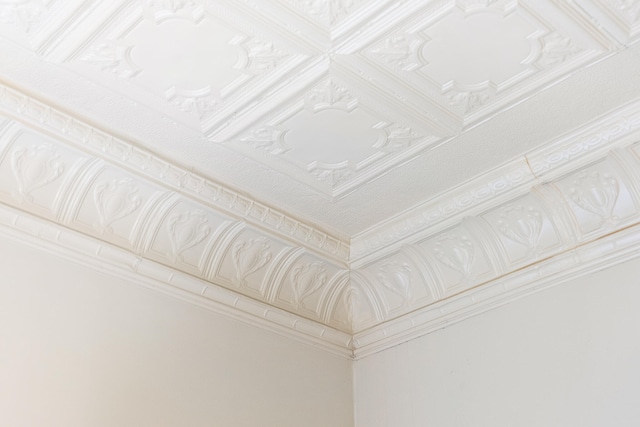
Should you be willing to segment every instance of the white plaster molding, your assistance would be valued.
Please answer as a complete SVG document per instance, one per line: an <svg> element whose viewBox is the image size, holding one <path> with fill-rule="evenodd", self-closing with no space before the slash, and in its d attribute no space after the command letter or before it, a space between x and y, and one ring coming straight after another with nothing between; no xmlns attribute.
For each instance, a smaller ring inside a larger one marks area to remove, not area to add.
<svg viewBox="0 0 640 427"><path fill-rule="evenodd" d="M285 236L286 239L308 248L338 262L345 263L348 259L349 250L347 242L313 226L224 185L194 173L186 168L182 168L128 142L120 139L5 85L0 85L0 112L63 141L144 177L159 182L168 189L180 192L215 210L221 210L233 216L270 232Z"/></svg>
<svg viewBox="0 0 640 427"><path fill-rule="evenodd" d="M570 280L617 265L628 260L640 257L640 225L636 225L603 238L570 250L472 289L468 291L354 335L354 356L357 360L449 326L540 291L563 284Z"/></svg>
<svg viewBox="0 0 640 427"><path fill-rule="evenodd" d="M513 161L484 174L431 200L353 237L351 241L351 267L356 268L371 260L380 258L408 243L419 240L459 222L464 216L475 215L489 208L506 202L528 192L531 187L577 169L598 159L607 151L615 147L627 145L640 135L640 100L607 114L585 126L557 138Z"/></svg>
<svg viewBox="0 0 640 427"><path fill-rule="evenodd" d="M352 353L350 347L351 335L244 296L206 281L178 271L125 250L51 222L12 208L0 203L0 237L5 238L95 269L105 274L124 279L132 283L170 296L205 309L279 334L325 350L340 356L350 358Z"/></svg>

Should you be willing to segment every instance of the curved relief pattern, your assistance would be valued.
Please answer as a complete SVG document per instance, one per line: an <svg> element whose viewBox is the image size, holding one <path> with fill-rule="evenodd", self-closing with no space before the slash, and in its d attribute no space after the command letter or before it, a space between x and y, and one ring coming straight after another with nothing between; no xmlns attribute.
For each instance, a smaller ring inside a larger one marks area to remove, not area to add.
<svg viewBox="0 0 640 427"><path fill-rule="evenodd" d="M204 0L142 0L142 5L145 12L153 18L157 22L167 19L176 19L174 18L190 19L196 21L203 17L204 12L203 8Z"/></svg>
<svg viewBox="0 0 640 427"><path fill-rule="evenodd" d="M249 74L259 74L271 71L277 67L289 54L283 50L276 48L273 42L259 39L254 37L246 40L240 46L242 52L245 56L243 63L238 67Z"/></svg>
<svg viewBox="0 0 640 427"><path fill-rule="evenodd" d="M204 240L210 234L211 229L208 225L208 220L206 212L199 210L174 215L168 219L167 224L172 247L172 253L174 260L181 259L181 256L184 251L195 246Z"/></svg>
<svg viewBox="0 0 640 427"><path fill-rule="evenodd" d="M437 242L435 248L436 258L444 265L461 273L465 280L469 280L474 258L474 248L473 244L469 238L465 236L460 236L451 234L440 237Z"/></svg>
<svg viewBox="0 0 640 427"><path fill-rule="evenodd" d="M313 112L317 112L329 108L337 108L349 112L357 107L358 101L348 89L338 84L330 79L326 79L307 93L304 99L305 108Z"/></svg>
<svg viewBox="0 0 640 427"><path fill-rule="evenodd" d="M558 65L582 51L582 49L576 46L570 38L562 36L556 33L554 33L541 38L542 47L541 51L535 63L538 66L544 68L549 68Z"/></svg>
<svg viewBox="0 0 640 427"><path fill-rule="evenodd" d="M119 42L111 40L104 40L95 44L82 56L78 59L86 63L97 67L103 71L108 71L121 78L128 78L133 77L141 71L133 62L131 58L132 46L125 45Z"/></svg>
<svg viewBox="0 0 640 427"><path fill-rule="evenodd" d="M293 285L294 297L294 302L297 308L305 299L321 288L327 281L326 271L324 263L319 261L311 263L300 264L292 269L291 277L291 281Z"/></svg>
<svg viewBox="0 0 640 427"><path fill-rule="evenodd" d="M607 0L608 4L626 18L628 22L632 23L636 23L640 21L640 3L636 0Z"/></svg>
<svg viewBox="0 0 640 427"><path fill-rule="evenodd" d="M446 95L447 102L452 106L461 110L466 114L474 111L478 109L491 101L495 98L496 94L495 90L492 88L485 88L487 89L465 91L456 89L449 91Z"/></svg>
<svg viewBox="0 0 640 427"><path fill-rule="evenodd" d="M272 258L272 253L269 251L270 247L266 238L259 238L239 242L234 245L232 253L233 262L236 270L236 279L241 285L246 285L246 277L264 267Z"/></svg>
<svg viewBox="0 0 640 427"><path fill-rule="evenodd" d="M343 303L346 313L347 321L350 327L350 328L354 329L355 324L357 323L359 319L357 307L360 298L360 294L358 290L351 286L350 286L344 291L342 304Z"/></svg>
<svg viewBox="0 0 640 427"><path fill-rule="evenodd" d="M403 150L410 147L424 138L421 136L410 127L396 124L392 124L384 129L386 136L383 143L374 145L374 147L378 148L385 152L395 152Z"/></svg>
<svg viewBox="0 0 640 427"><path fill-rule="evenodd" d="M14 196L22 200L32 201L31 192L52 182L58 178L64 171L64 165L59 159L59 155L52 145L48 144L44 144L36 147L26 148L22 147L14 149L11 159L11 163L14 175L18 183L18 191Z"/></svg>
<svg viewBox="0 0 640 427"><path fill-rule="evenodd" d="M105 231L112 232L111 225L113 222L123 218L133 213L141 204L141 200L138 189L131 179L126 178L119 180L115 179L109 182L103 182L97 185L94 190L94 199L99 215L100 232L104 233Z"/></svg>
<svg viewBox="0 0 640 427"><path fill-rule="evenodd" d="M503 235L510 239L527 247L531 252L535 252L541 233L543 222L541 213L533 207L517 205L519 206L509 206L503 207L498 224L498 228Z"/></svg>
<svg viewBox="0 0 640 427"><path fill-rule="evenodd" d="M248 134L240 138L241 141L257 150L265 152L269 154L276 155L284 153L291 149L286 143L284 139L287 131L279 127L271 126L266 126L251 130Z"/></svg>
<svg viewBox="0 0 640 427"><path fill-rule="evenodd" d="M304 12L320 22L326 25L332 26L349 15L363 0L289 0Z"/></svg>
<svg viewBox="0 0 640 427"><path fill-rule="evenodd" d="M603 222L615 225L618 219L612 215L619 193L619 185L617 180L608 173L603 173L583 171L576 175L572 186L569 190L573 202L583 209L601 218Z"/></svg>
<svg viewBox="0 0 640 427"><path fill-rule="evenodd" d="M0 23L13 25L17 26L27 33L29 33L33 28L39 24L45 11L45 7L41 1L31 0L4 0L0 2Z"/></svg>
<svg viewBox="0 0 640 427"><path fill-rule="evenodd" d="M412 298L411 279L411 269L409 265L405 263L401 263L397 261L383 262L379 267L377 276L381 284L386 288L398 295L402 297L405 303L409 302Z"/></svg>
<svg viewBox="0 0 640 427"><path fill-rule="evenodd" d="M316 177L319 180L328 184L332 188L336 187L341 184L347 181L355 175L355 171L347 166L344 167L334 168L317 167L311 171L312 175Z"/></svg>
<svg viewBox="0 0 640 427"><path fill-rule="evenodd" d="M396 34L386 39L379 45L367 51L369 55L390 67L399 69L403 71L408 72L415 70L425 65L428 62L421 56L420 51L426 40L418 35L409 33L403 34Z"/></svg>
<svg viewBox="0 0 640 427"><path fill-rule="evenodd" d="M177 108L186 113L194 115L202 121L217 110L220 102L220 97L212 92L209 86L198 90L177 90L174 86L166 92L167 100Z"/></svg>

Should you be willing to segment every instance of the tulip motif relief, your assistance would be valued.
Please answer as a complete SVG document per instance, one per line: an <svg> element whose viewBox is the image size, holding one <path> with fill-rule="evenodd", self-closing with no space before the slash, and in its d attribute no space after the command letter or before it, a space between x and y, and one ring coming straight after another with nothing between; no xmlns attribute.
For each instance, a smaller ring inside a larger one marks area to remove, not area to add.
<svg viewBox="0 0 640 427"><path fill-rule="evenodd" d="M293 285L294 297L294 302L297 308L302 304L303 300L310 296L322 287L326 283L327 279L324 263L320 262L310 263L300 264L293 268L291 274L291 281Z"/></svg>
<svg viewBox="0 0 640 427"><path fill-rule="evenodd" d="M527 247L530 252L535 252L542 231L543 221L541 213L536 209L530 206L526 206L507 206L503 208L498 221L498 228L502 234L511 240L523 245Z"/></svg>
<svg viewBox="0 0 640 427"><path fill-rule="evenodd" d="M174 260L180 259L184 251L195 246L204 240L210 234L211 229L208 225L208 219L205 212L199 210L173 215L168 221L168 229L172 247L172 253Z"/></svg>
<svg viewBox="0 0 640 427"><path fill-rule="evenodd" d="M266 265L272 258L272 253L269 251L270 247L266 238L259 238L257 239L251 239L247 241L242 241L235 244L232 251L232 256L236 271L236 280L241 284L246 286L246 277L256 272Z"/></svg>
<svg viewBox="0 0 640 427"><path fill-rule="evenodd" d="M436 257L442 264L461 273L466 281L469 279L474 258L474 248L473 244L469 238L465 236L460 236L452 234L440 237L437 242L435 249Z"/></svg>
<svg viewBox="0 0 640 427"><path fill-rule="evenodd" d="M97 184L94 190L94 200L99 216L99 230L103 233L107 231L111 232L111 224L116 221L125 217L131 214L138 208L141 203L141 199L138 193L138 189L131 179L126 178Z"/></svg>
<svg viewBox="0 0 640 427"><path fill-rule="evenodd" d="M395 261L388 261L383 263L379 266L377 276L381 284L386 288L402 297L406 304L412 297L411 280L411 269L408 264Z"/></svg>
<svg viewBox="0 0 640 427"><path fill-rule="evenodd" d="M581 208L599 217L605 223L611 225L615 225L618 219L612 214L619 194L619 185L617 180L608 173L604 173L583 171L576 175L572 186L569 190L572 201Z"/></svg>
<svg viewBox="0 0 640 427"><path fill-rule="evenodd" d="M64 166L54 148L49 144L45 144L35 147L27 148L21 147L14 150L11 159L11 163L14 175L18 184L18 190L15 196L22 200L33 201L32 192L56 180L64 172Z"/></svg>

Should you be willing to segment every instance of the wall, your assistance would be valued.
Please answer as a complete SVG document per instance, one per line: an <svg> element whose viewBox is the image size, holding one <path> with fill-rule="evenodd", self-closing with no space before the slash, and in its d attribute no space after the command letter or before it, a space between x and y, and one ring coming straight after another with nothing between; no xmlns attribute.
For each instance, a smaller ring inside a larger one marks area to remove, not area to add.
<svg viewBox="0 0 640 427"><path fill-rule="evenodd" d="M0 426L118 427L171 426L348 427L353 425L351 362L307 345L239 322L14 242L0 239Z"/></svg>
<svg viewBox="0 0 640 427"><path fill-rule="evenodd" d="M640 311L640 260L634 260L592 275L571 281L358 361L355 366L356 400L356 426L361 427L442 427L465 426L475 427L634 426L640 425Z"/></svg>

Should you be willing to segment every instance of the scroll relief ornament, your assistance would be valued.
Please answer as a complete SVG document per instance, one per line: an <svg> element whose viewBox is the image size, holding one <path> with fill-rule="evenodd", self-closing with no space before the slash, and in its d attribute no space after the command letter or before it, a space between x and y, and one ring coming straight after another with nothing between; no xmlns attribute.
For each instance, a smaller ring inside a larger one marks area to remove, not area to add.
<svg viewBox="0 0 640 427"><path fill-rule="evenodd" d="M529 252L535 252L538 244L542 229L543 221L541 213L536 209L530 206L525 206L520 205L516 206L507 206L503 207L498 222L498 228L501 233L508 238L522 245L526 246Z"/></svg>
<svg viewBox="0 0 640 427"><path fill-rule="evenodd" d="M468 237L450 234L440 237L437 242L435 248L436 258L444 265L461 273L466 281L469 280L474 259L474 246L472 242Z"/></svg>
<svg viewBox="0 0 640 427"><path fill-rule="evenodd" d="M608 4L614 9L618 11L629 23L635 23L640 22L640 2L637 0L607 0Z"/></svg>
<svg viewBox="0 0 640 427"><path fill-rule="evenodd" d="M45 12L46 7L42 0L0 0L0 24L9 24L21 28L25 33L29 33L33 28L40 23Z"/></svg>
<svg viewBox="0 0 640 427"><path fill-rule="evenodd" d="M197 245L210 235L211 229L208 225L209 221L205 212L200 210L196 210L174 215L170 217L167 223L169 235L172 247L172 253L174 261L182 258L183 252Z"/></svg>
<svg viewBox="0 0 640 427"><path fill-rule="evenodd" d="M614 177L607 173L591 172L585 171L577 174L574 179L573 184L569 189L571 200L582 209L599 217L605 223L609 225L616 225L618 221L617 217L613 216L613 213L619 193L619 183Z"/></svg>
<svg viewBox="0 0 640 427"><path fill-rule="evenodd" d="M56 150L49 144L42 145L29 148L22 147L17 148L12 152L11 163L13 172L18 184L18 189L14 196L21 200L33 201L32 192L56 180L64 172L64 167Z"/></svg>
<svg viewBox="0 0 640 427"><path fill-rule="evenodd" d="M165 19L178 18L185 18L197 21L203 16L204 12L203 8L205 1L203 0L142 0L141 3L144 11L157 22L159 22Z"/></svg>
<svg viewBox="0 0 640 427"><path fill-rule="evenodd" d="M401 297L404 301L406 303L410 301L412 297L412 291L411 268L408 264L395 261L388 261L383 263L379 266L377 276L381 284L386 288Z"/></svg>
<svg viewBox="0 0 640 427"><path fill-rule="evenodd" d="M318 21L326 25L332 26L349 15L364 0L288 0L291 2L304 12Z"/></svg>
<svg viewBox="0 0 640 427"><path fill-rule="evenodd" d="M141 205L141 199L138 188L131 179L126 178L119 180L115 179L109 182L102 182L96 185L94 192L94 200L99 216L99 231L104 234L105 231L112 232L111 225L112 223L133 213Z"/></svg>
<svg viewBox="0 0 640 427"><path fill-rule="evenodd" d="M302 303L303 301L321 288L327 282L326 270L323 262L314 262L312 263L300 264L293 268L290 277L293 285L294 297L294 303L298 308Z"/></svg>
<svg viewBox="0 0 640 427"><path fill-rule="evenodd" d="M259 238L257 239L251 239L247 241L242 241L235 244L232 251L232 257L236 273L236 279L241 285L246 285L246 277L256 272L265 266L272 258L272 253L269 251L270 247L266 238Z"/></svg>
<svg viewBox="0 0 640 427"><path fill-rule="evenodd" d="M357 308L360 298L360 294L358 290L350 285L345 291L343 295L343 302L345 309L348 324L352 329L358 320L358 315Z"/></svg>
<svg viewBox="0 0 640 427"><path fill-rule="evenodd" d="M582 51L582 49L575 45L572 40L557 33L552 33L542 38L541 41L542 47L539 55L535 63L538 66L542 68L548 68L556 66L564 62L568 59Z"/></svg>
<svg viewBox="0 0 640 427"><path fill-rule="evenodd" d="M380 44L367 51L370 56L392 68L396 68L406 72L411 72L427 64L427 62L422 56L420 52L427 39L417 34L405 33L396 34L386 39Z"/></svg>

